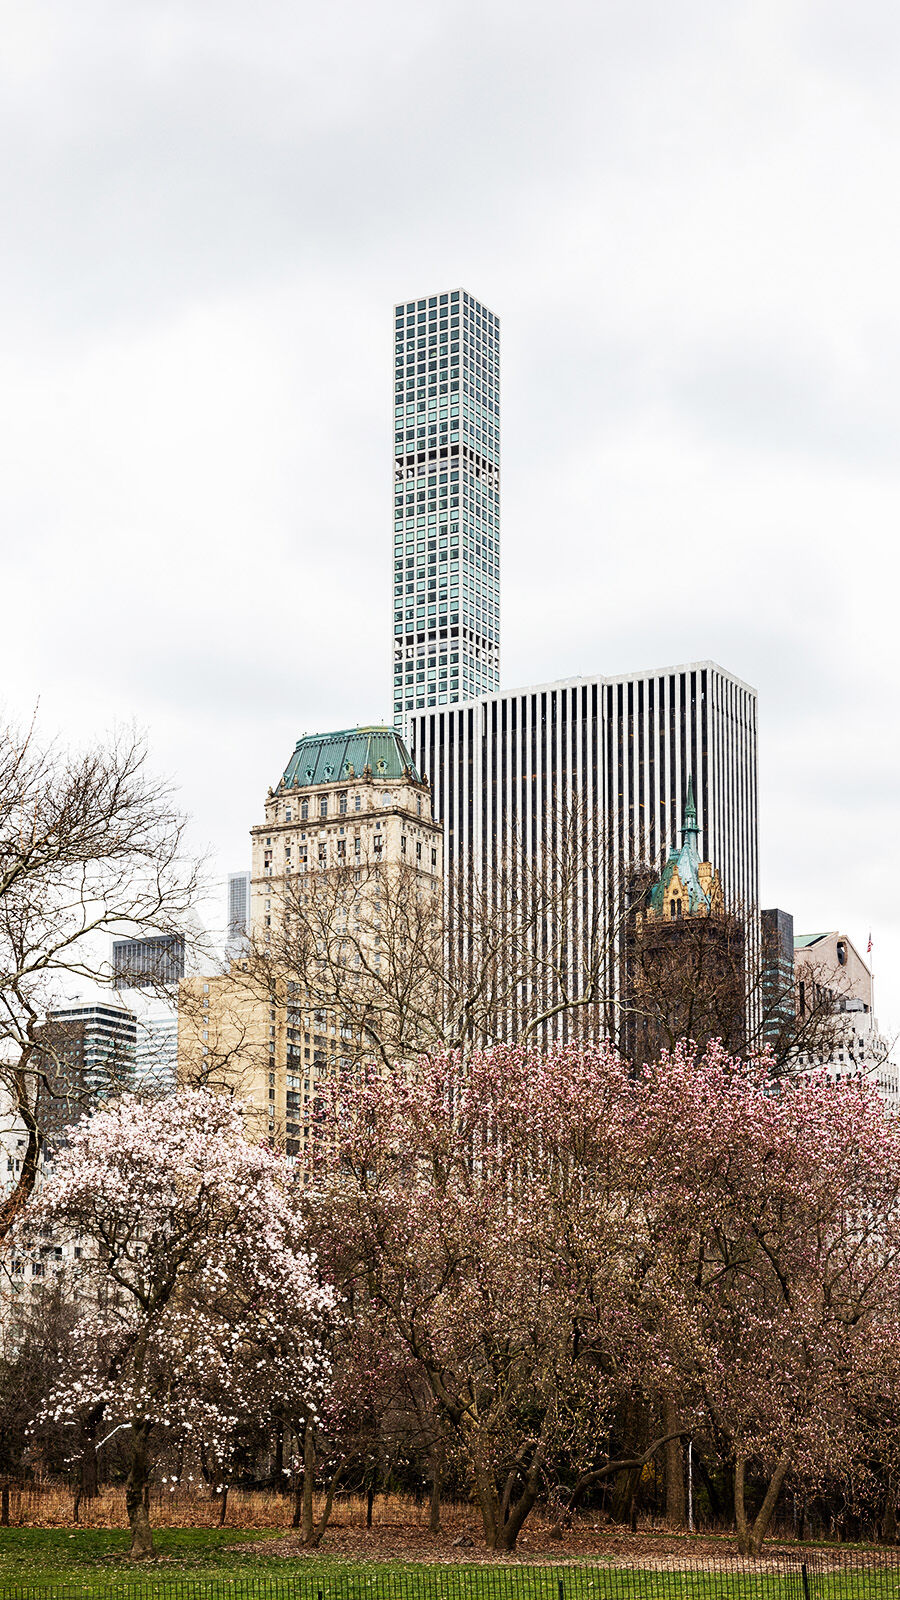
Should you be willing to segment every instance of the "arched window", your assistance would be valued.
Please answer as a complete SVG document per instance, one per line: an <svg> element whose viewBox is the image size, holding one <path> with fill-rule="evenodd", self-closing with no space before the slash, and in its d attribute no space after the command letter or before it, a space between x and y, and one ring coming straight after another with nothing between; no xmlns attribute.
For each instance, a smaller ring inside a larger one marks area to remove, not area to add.
<svg viewBox="0 0 900 1600"><path fill-rule="evenodd" d="M301 803L300 814L301 820L308 820L309 814L309 803L308 799L303 799Z"/></svg>

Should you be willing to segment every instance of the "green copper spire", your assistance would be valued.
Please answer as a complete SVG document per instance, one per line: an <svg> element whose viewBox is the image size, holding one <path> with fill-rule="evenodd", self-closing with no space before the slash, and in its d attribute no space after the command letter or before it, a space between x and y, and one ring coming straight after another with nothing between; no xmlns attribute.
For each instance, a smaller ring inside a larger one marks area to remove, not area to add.
<svg viewBox="0 0 900 1600"><path fill-rule="evenodd" d="M681 831L682 843L682 852L686 854L696 866L699 861L699 832L694 794L692 775L689 775L684 812L683 826Z"/></svg>
<svg viewBox="0 0 900 1600"><path fill-rule="evenodd" d="M698 834L697 816L694 795L692 776L689 774L686 800L684 812L684 822L682 831L683 835L689 833Z"/></svg>
<svg viewBox="0 0 900 1600"><path fill-rule="evenodd" d="M660 878L650 891L649 904L656 913L662 912L668 898L669 886L676 871L681 888L687 894L687 903L684 914L693 915L701 908L710 905L710 891L700 879L699 831L692 776L689 776L683 814L683 825L681 831L681 847L672 847Z"/></svg>

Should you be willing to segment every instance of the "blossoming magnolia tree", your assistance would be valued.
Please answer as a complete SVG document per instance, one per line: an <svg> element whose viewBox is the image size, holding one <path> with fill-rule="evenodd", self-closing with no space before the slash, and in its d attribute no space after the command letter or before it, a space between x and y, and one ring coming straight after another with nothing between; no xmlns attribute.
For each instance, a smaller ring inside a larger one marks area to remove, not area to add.
<svg viewBox="0 0 900 1600"><path fill-rule="evenodd" d="M200 1090L187 1090L154 1104L127 1098L81 1121L19 1225L20 1243L36 1230L80 1237L82 1250L75 1286L80 1312L67 1370L47 1407L55 1417L83 1425L93 1435L123 1422L130 1427L131 1457L126 1493L133 1557L153 1552L146 1500L155 1443L162 1433L197 1435L213 1458L227 1461L234 1432L244 1422L262 1419L299 1392L313 1415L329 1384L322 1336L332 1313L333 1295L319 1279L315 1262L303 1247L278 1156L246 1139L240 1111L233 1103Z"/></svg>
<svg viewBox="0 0 900 1600"><path fill-rule="evenodd" d="M609 1051L571 1048L555 1054L500 1048L461 1059L455 1053L424 1060L403 1080L374 1077L339 1085L329 1108L326 1169L310 1203L309 1225L354 1310L414 1364L467 1467L489 1548L511 1550L530 1511L563 1456L601 1474L595 1453L628 1363L635 1382L654 1345L641 1326L639 1289L645 1233L633 1213L641 1169L628 1067Z"/></svg>
<svg viewBox="0 0 900 1600"><path fill-rule="evenodd" d="M414 1365L467 1467L489 1547L511 1550L534 1503L561 1472L574 1485L569 1500L614 1471L639 1467L683 1432L698 1426L721 1442L731 1463L739 1541L744 1550L758 1549L786 1478L812 1485L865 1466L867 1416L894 1417L900 1326L900 1134L865 1087L802 1080L775 1085L766 1070L729 1057L714 1044L701 1056L685 1047L636 1074L606 1047L573 1046L550 1053L505 1048L424 1060L404 1081L376 1077L336 1086L327 1114L321 1182L309 1202L309 1225L349 1305ZM597 1451L616 1412L636 1399L661 1420L660 1437L612 1462ZM762 1506L752 1522L747 1507L747 1472L763 1487Z"/></svg>
<svg viewBox="0 0 900 1600"><path fill-rule="evenodd" d="M900 1340L900 1128L886 1116L875 1092L863 1083L819 1078L782 1081L775 1089L768 1074L711 1048L699 1063L682 1047L644 1075L642 1093L648 1138L648 1208L667 1292L673 1351L686 1393L692 1392L733 1454L735 1518L741 1550L758 1551L787 1475L818 1488L829 1475L864 1474L872 1443L871 1416L893 1414ZM746 1477L752 1463L766 1490L753 1520L747 1510Z"/></svg>

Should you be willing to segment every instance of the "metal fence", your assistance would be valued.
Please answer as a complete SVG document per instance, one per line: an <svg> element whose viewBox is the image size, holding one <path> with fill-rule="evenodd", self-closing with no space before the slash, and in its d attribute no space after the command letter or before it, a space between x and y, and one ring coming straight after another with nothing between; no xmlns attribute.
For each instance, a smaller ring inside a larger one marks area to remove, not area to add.
<svg viewBox="0 0 900 1600"><path fill-rule="evenodd" d="M109 1600L885 1600L900 1596L900 1554L892 1551L769 1551L757 1560L736 1557L647 1559L618 1564L560 1567L516 1565L373 1567L370 1574L331 1569L272 1576L269 1571L214 1578L169 1575L161 1570L139 1582L118 1583L105 1573L99 1582L86 1572L83 1581L57 1585L4 1584L0 1570L0 1600L86 1600L86 1595Z"/></svg>

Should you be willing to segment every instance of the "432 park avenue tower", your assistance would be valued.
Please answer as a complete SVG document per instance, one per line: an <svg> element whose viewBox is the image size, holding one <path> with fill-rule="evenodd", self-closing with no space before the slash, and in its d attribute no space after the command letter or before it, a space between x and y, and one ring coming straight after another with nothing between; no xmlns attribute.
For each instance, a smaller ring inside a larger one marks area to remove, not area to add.
<svg viewBox="0 0 900 1600"><path fill-rule="evenodd" d="M499 414L499 319L465 290L458 289L396 304L394 336L394 721L399 726L412 711L476 698L499 688L500 429Z"/></svg>

